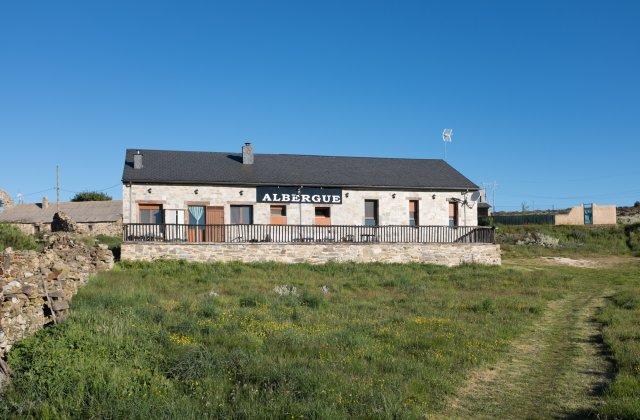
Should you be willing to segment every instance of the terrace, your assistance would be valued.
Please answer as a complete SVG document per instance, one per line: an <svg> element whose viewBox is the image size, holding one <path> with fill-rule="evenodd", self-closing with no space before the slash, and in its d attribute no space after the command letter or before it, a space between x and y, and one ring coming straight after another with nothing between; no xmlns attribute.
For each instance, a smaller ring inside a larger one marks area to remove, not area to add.
<svg viewBox="0 0 640 420"><path fill-rule="evenodd" d="M490 227L468 226L418 226L396 225L369 226L359 225L334 225L330 226L310 225L231 224L215 225L161 224L129 223L123 226L123 238L125 242L206 243L277 243L288 244L321 243L349 244L358 243L480 243L491 244L495 243L494 229Z"/></svg>

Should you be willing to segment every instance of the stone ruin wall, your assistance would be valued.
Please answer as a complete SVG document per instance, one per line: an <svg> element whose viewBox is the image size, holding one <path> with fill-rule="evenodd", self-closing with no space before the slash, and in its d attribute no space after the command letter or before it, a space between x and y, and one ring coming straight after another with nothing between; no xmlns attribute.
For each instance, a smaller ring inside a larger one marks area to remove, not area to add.
<svg viewBox="0 0 640 420"><path fill-rule="evenodd" d="M88 246L78 239L76 235L63 232L58 232L44 236L45 246L41 252L31 251L14 251L7 249L0 256L0 285L2 289L0 295L0 356L4 357L14 344L20 340L33 334L46 325L63 321L68 314L70 300L76 294L79 287L85 284L89 276L99 271L111 269L114 263L113 255L105 245Z"/></svg>
<svg viewBox="0 0 640 420"><path fill-rule="evenodd" d="M100 222L84 223L76 222L76 224L83 234L92 236L103 235L122 237L122 222ZM35 234L51 232L51 223L11 223L11 225L15 226L22 232L28 235L35 235Z"/></svg>

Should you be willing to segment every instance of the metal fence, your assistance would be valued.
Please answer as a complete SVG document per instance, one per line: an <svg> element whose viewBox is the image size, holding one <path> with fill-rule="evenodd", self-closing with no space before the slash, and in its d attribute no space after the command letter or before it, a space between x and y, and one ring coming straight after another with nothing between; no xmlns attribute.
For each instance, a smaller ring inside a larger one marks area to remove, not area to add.
<svg viewBox="0 0 640 420"><path fill-rule="evenodd" d="M274 225L246 224L206 225L129 223L123 225L123 240L130 242L164 242L187 243L253 243L262 242L285 243L398 243L494 243L494 229L490 227L409 226L399 225L376 226L344 225L321 226L317 225Z"/></svg>
<svg viewBox="0 0 640 420"><path fill-rule="evenodd" d="M511 225L539 225L546 224L551 225L555 224L555 214L523 214L521 215L494 215L489 218L489 220L492 220L494 224Z"/></svg>

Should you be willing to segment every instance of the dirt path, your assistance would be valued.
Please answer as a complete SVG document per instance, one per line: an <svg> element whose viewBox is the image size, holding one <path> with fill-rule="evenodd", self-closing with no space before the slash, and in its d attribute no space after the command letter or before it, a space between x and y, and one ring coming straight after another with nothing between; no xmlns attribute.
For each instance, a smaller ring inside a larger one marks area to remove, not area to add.
<svg viewBox="0 0 640 420"><path fill-rule="evenodd" d="M514 342L511 349L505 357L492 367L474 372L455 398L450 400L443 415L447 417L463 417L486 418L490 417L511 418L588 417L594 407L599 404L599 391L608 380L611 370L611 364L604 352L600 339L599 326L592 317L603 304L604 297L586 293L570 296L562 300L551 302L541 320Z"/></svg>

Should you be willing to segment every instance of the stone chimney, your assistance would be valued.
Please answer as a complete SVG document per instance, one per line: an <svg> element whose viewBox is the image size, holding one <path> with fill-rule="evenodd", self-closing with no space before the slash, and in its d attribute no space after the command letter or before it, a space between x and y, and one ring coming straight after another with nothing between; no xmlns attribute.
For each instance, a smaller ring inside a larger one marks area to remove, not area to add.
<svg viewBox="0 0 640 420"><path fill-rule="evenodd" d="M41 202L42 208L42 209L46 209L49 208L50 204L50 203L47 197L46 196L42 198L42 204Z"/></svg>
<svg viewBox="0 0 640 420"><path fill-rule="evenodd" d="M242 147L242 163L246 165L249 165L254 163L254 159L253 148L250 142L246 142Z"/></svg>
<svg viewBox="0 0 640 420"><path fill-rule="evenodd" d="M137 170L143 168L143 165L142 160L143 156L140 152L139 150L134 154L133 158L134 158L133 164L133 168Z"/></svg>

